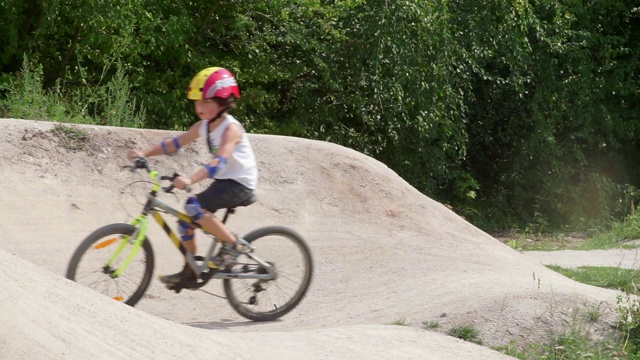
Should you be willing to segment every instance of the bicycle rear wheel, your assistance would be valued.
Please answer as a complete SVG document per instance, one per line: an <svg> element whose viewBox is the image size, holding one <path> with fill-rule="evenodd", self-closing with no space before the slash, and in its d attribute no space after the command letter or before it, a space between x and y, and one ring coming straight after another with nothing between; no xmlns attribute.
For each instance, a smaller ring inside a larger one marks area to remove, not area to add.
<svg viewBox="0 0 640 360"><path fill-rule="evenodd" d="M142 298L150 283L152 276L154 264L154 255L150 242L145 238L141 248L123 272L119 276L115 273L122 265L131 252L133 247L131 237L136 231L136 227L129 224L111 224L98 229L85 238L73 254L67 269L66 278L84 285L115 300L123 302L128 305L133 306ZM114 255L121 246L122 250L114 259Z"/></svg>
<svg viewBox="0 0 640 360"><path fill-rule="evenodd" d="M254 249L253 253L262 260L267 262L274 268L277 275L274 280L236 279L223 279L224 290L232 308L245 318L255 321L272 321L288 313L298 305L305 295L310 285L313 272L313 261L309 247L298 233L285 227L264 227L256 230L244 236ZM258 273L267 273L266 269L246 254L238 256L238 263L229 271L243 274Z"/></svg>

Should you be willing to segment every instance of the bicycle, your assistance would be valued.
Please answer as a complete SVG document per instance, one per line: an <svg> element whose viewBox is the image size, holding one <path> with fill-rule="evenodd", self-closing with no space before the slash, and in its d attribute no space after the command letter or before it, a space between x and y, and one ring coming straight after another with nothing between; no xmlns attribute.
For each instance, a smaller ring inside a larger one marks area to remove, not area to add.
<svg viewBox="0 0 640 360"><path fill-rule="evenodd" d="M147 235L149 215L158 223L185 258L197 278L193 280L183 276L181 283L166 287L178 293L183 289L199 289L213 279L221 279L226 297L232 308L243 317L255 321L270 321L280 318L295 308L304 297L310 285L313 272L313 261L310 249L302 237L292 229L280 226L269 226L256 229L241 237L244 246L235 265L219 268L212 260L215 249L222 244L210 233L212 242L204 256L197 256L189 252L175 233L167 224L161 213L172 215L196 228L201 228L188 215L173 208L157 198L160 191L171 194L174 186L161 187L161 181L172 181L178 174L171 176L160 175L157 171L151 170L145 158L137 158L130 170L145 169L152 180L152 186L141 214L130 223L117 223L104 226L89 234L80 244L72 256L68 266L66 277L131 306L135 306L143 297L151 282L155 261L153 249ZM224 213L223 224L235 212L236 208L227 208ZM254 197L237 206L247 206L256 201ZM285 258L274 261L279 256Z"/></svg>

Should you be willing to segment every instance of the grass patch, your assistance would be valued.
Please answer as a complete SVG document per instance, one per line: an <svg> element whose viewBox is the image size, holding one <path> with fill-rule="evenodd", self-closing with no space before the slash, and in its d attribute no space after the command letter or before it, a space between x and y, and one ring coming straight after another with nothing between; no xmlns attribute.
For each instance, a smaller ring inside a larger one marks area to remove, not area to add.
<svg viewBox="0 0 640 360"><path fill-rule="evenodd" d="M618 290L633 294L637 294L638 284L640 284L640 271L632 269L625 269L616 267L583 266L576 269L568 269L553 265L547 267L567 277L579 282L599 287Z"/></svg>
<svg viewBox="0 0 640 360"><path fill-rule="evenodd" d="M640 359L640 358L625 351L625 344L615 340L599 341L594 341L591 336L590 331L584 327L578 311L574 311L570 325L567 331L555 335L551 335L545 343L541 344L528 344L524 346L519 346L513 341L508 344L494 349L508 355L523 360L533 360L544 359L553 360L594 359L605 360ZM589 311L587 318L591 316Z"/></svg>
<svg viewBox="0 0 640 360"><path fill-rule="evenodd" d="M636 248L640 247L640 214L633 210L624 220L620 221L613 220L609 223L598 229L594 229L582 232L543 232L534 227L521 230L517 228L505 233L494 234L494 236L512 248L518 251L549 251L569 249L576 250L589 250L623 248Z"/></svg>
<svg viewBox="0 0 640 360"><path fill-rule="evenodd" d="M407 326L408 324L404 318L400 318L402 319L398 319L392 322L390 325Z"/></svg>
<svg viewBox="0 0 640 360"><path fill-rule="evenodd" d="M475 326L467 324L463 324L461 325L457 325L451 328L447 333L450 336L461 339L468 342L476 343L481 345L483 341L482 340L479 330Z"/></svg>
<svg viewBox="0 0 640 360"><path fill-rule="evenodd" d="M569 333L553 337L546 344L530 344L520 348L514 343L495 348L495 350L512 357L523 360L577 360L581 359L598 360L635 360L640 359L637 355L633 355L626 352L619 345L612 343L593 343L586 333L577 333L570 331Z"/></svg>
<svg viewBox="0 0 640 360"><path fill-rule="evenodd" d="M90 135L85 131L77 127L61 124L57 124L52 130L52 132L59 140L64 148L71 151L81 151L85 149L87 144L90 139Z"/></svg>
<svg viewBox="0 0 640 360"><path fill-rule="evenodd" d="M640 240L640 234L636 237L635 233L630 233L622 231L618 229L611 229L609 230L601 230L595 231L591 234L572 233L568 234L540 234L510 233L501 239L507 245L517 251L545 251L568 250L582 250L586 251L590 250L623 248L631 249L640 247L640 241L636 243L630 240Z"/></svg>
<svg viewBox="0 0 640 360"><path fill-rule="evenodd" d="M423 321L422 323L424 328L427 329L436 329L440 327L440 324L436 321Z"/></svg>
<svg viewBox="0 0 640 360"><path fill-rule="evenodd" d="M598 309L589 309L587 313L587 320L593 323L597 322L601 318L602 314L600 310Z"/></svg>
<svg viewBox="0 0 640 360"><path fill-rule="evenodd" d="M625 269L618 267L583 266L576 269L569 269L556 266L547 267L576 281L595 286L622 291L623 295L619 296L616 311L620 317L617 326L617 335L601 341L594 341L575 316L568 332L552 336L542 344L518 344L514 341L495 349L507 355L523 360L546 359L551 360L572 359L629 360L640 360L640 305L638 285L640 281L640 271L633 269ZM582 233L544 233L535 229L517 230L495 236L512 248L519 251L548 251L568 249L585 250L624 248L639 248L640 244L630 240L640 239L640 215L634 211L622 221L613 221L605 227ZM591 308L581 315L583 322L595 323L601 320L602 314L599 308Z"/></svg>
<svg viewBox="0 0 640 360"><path fill-rule="evenodd" d="M640 215L634 212L621 222L612 222L606 230L602 230L597 232L583 244L575 249L580 250L610 249L613 248L637 248L639 245L629 241L640 239Z"/></svg>
<svg viewBox="0 0 640 360"><path fill-rule="evenodd" d="M572 249L582 245L587 239L587 235L582 233L542 233L520 232L515 230L505 234L497 234L493 236L497 238L516 251L552 251L566 249Z"/></svg>
<svg viewBox="0 0 640 360"><path fill-rule="evenodd" d="M599 287L623 291L626 297L618 296L617 313L621 316L617 328L620 332L620 338L597 343L590 339L587 332L577 325L577 321L573 322L571 329L568 333L553 337L548 344L538 345L539 344L528 345L523 349L518 349L512 344L498 349L506 354L523 360L536 359L565 359L640 360L640 307L640 303L634 296L639 295L638 286L640 282L640 271L633 269L625 269L618 267L583 266L576 269L569 269L556 266L547 266L551 269L579 282ZM599 321L602 314L599 309L594 308L587 311L586 320L593 323Z"/></svg>
<svg viewBox="0 0 640 360"><path fill-rule="evenodd" d="M616 311L620 314L620 318L618 326L619 330L624 334L624 348L635 354L634 359L640 359L640 301L637 297L633 297L626 293L625 296L619 295L617 301Z"/></svg>

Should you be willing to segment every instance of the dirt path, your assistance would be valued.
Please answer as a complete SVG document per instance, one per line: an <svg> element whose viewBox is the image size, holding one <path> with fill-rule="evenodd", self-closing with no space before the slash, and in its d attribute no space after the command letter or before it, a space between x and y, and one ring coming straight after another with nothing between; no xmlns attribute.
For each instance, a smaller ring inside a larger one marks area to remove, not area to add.
<svg viewBox="0 0 640 360"><path fill-rule="evenodd" d="M169 292L155 280L137 308L129 308L63 278L67 263L78 243L92 230L109 223L127 221L140 206L123 196L123 186L145 178L122 168L126 149L153 144L175 132L88 126L77 127L88 135L81 144L70 144L53 130L56 124L0 118L0 186L0 276L4 281L0 297L0 352L10 359L51 358L77 359L92 358L171 358L202 355L203 350L224 358L301 359L503 359L508 358L488 347L516 343L542 342L551 334L566 330L569 323L582 320L593 336L606 336L617 319L614 311L617 292L577 283L543 266L535 255L519 253L465 221L443 205L418 192L385 165L350 149L324 142L277 136L249 135L261 169L257 203L239 211L229 224L239 234L260 226L276 224L290 226L305 236L315 257L316 272L308 295L295 310L277 322L256 324L239 317L225 301L198 291ZM210 156L202 144L195 144L177 156L154 159L152 164L162 173L191 172ZM182 260L156 225L149 230L157 261L156 275L180 269ZM484 346L466 343L445 334L457 325L471 325L480 332ZM588 322L585 315L597 306L602 315L597 323ZM184 196L164 199L177 207L184 203ZM424 330L424 323L438 323L436 331ZM207 286L207 290L220 294L219 283Z"/></svg>

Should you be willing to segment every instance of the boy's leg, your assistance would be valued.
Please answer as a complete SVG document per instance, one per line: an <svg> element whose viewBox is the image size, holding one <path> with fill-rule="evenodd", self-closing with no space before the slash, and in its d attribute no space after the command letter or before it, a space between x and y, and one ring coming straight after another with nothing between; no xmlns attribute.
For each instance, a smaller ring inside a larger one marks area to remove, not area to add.
<svg viewBox="0 0 640 360"><path fill-rule="evenodd" d="M227 227L209 211L205 211L202 217L198 222L203 229L216 237L217 239L229 244L234 244L236 240L235 236L231 233Z"/></svg>
<svg viewBox="0 0 640 360"><path fill-rule="evenodd" d="M195 255L197 250L197 247L195 239L194 240L186 241L181 242L190 253Z"/></svg>
<svg viewBox="0 0 640 360"><path fill-rule="evenodd" d="M253 191L232 180L215 180L210 187L196 196L203 210L203 215L198 221L199 225L206 231L210 233L220 240L228 244L232 244L236 242L236 237L229 230L213 213L217 210L235 207L253 196Z"/></svg>
<svg viewBox="0 0 640 360"><path fill-rule="evenodd" d="M197 250L194 227L180 220L178 223L178 228L182 244L191 254L195 255ZM168 285L174 285L180 283L183 278L194 282L196 278L194 271L186 262L182 270L174 274L160 276L160 281ZM192 206L192 201L190 198L185 207L187 212L190 216L197 215L196 217L201 217L202 211ZM198 214L194 213L194 210L198 210Z"/></svg>
<svg viewBox="0 0 640 360"><path fill-rule="evenodd" d="M199 221L200 226L206 231L214 235L218 240L222 241L222 245L212 260L218 267L224 267L235 264L236 260L240 253L238 247L236 236L230 232L228 228L210 212L206 211L205 213Z"/></svg>
<svg viewBox="0 0 640 360"><path fill-rule="evenodd" d="M179 233L181 238L181 242L185 247L191 254L195 255L197 248L195 234L195 229L188 224L182 221L179 221L178 224Z"/></svg>
<svg viewBox="0 0 640 360"><path fill-rule="evenodd" d="M233 263L239 254L236 236L218 219L213 214L216 210L236 207L240 204L253 197L253 191L232 180L216 180L209 188L196 196L203 209L206 210L198 222L203 229L213 235L218 239L223 242L223 245L218 253L214 256L213 260L216 265L223 267Z"/></svg>

